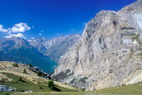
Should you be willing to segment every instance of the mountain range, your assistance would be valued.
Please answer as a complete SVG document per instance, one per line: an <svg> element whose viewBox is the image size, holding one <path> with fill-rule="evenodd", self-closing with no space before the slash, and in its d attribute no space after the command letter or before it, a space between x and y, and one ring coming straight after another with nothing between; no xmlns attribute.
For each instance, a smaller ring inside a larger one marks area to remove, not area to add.
<svg viewBox="0 0 142 95"><path fill-rule="evenodd" d="M50 39L41 38L30 40L29 41L30 44L34 47L40 52L44 54L45 56L49 56L50 59L56 61L58 64L60 57L61 56L71 47L77 42L81 39L81 36L77 34L75 34L73 35L62 36L60 37L55 38L48 40Z"/></svg>
<svg viewBox="0 0 142 95"><path fill-rule="evenodd" d="M83 32L82 36L78 35L78 34L59 37L53 39L39 38L28 40L20 38L15 37L9 38L0 38L0 61L13 61L19 63L31 64L35 66L48 73L52 74L51 78L58 81L65 83L78 88L89 90L96 90L106 88L114 87L142 82L142 0L139 0L134 3L127 6L118 11L110 11L112 10L104 11L106 10L101 11L93 18L87 23Z"/></svg>
<svg viewBox="0 0 142 95"><path fill-rule="evenodd" d="M54 69L57 64L58 61L61 55L62 56L68 49L68 48L72 46L76 41L77 40L79 40L80 36L78 35L69 35L71 36L66 36L55 38L50 40L43 38L39 38L31 40L27 40L22 38L15 37L7 38L1 38L0 41L0 61L12 61L20 63L29 64L33 64L31 65L36 66L38 67L42 70L48 73L50 73L54 72Z"/></svg>

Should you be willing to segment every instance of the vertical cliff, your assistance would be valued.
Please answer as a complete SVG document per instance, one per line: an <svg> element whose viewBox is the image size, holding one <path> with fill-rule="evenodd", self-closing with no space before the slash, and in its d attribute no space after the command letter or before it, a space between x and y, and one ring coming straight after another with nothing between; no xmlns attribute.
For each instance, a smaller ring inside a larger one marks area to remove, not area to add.
<svg viewBox="0 0 142 95"><path fill-rule="evenodd" d="M82 36L82 40L76 45L73 47L61 57L59 66L56 68L55 72L52 77L53 78L71 85L81 88L90 90L95 89L100 89L109 87L113 87L124 84L130 84L140 82L142 81L142 76L141 78L142 70L142 36L141 38L142 33L141 28L142 30L142 0L140 0L130 5L125 7L121 10L117 12L113 11L102 11L97 14L95 18L91 19L87 24L85 28Z"/></svg>

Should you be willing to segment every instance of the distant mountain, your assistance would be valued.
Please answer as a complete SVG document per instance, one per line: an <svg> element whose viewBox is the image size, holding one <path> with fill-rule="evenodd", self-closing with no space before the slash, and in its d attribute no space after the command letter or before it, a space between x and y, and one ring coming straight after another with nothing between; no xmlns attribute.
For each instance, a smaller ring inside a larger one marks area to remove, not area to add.
<svg viewBox="0 0 142 95"><path fill-rule="evenodd" d="M38 67L44 71L49 72L47 73L51 73L53 72L57 62L59 61L60 57L61 56L74 44L80 39L80 35L70 35L68 36L64 36L55 38L50 40L48 39L43 38L39 38L27 41L27 40L20 38L16 37L8 38L1 38L0 41L0 61L12 61L20 63L31 64Z"/></svg>
<svg viewBox="0 0 142 95"><path fill-rule="evenodd" d="M73 35L63 36L55 38L50 40L43 38L34 39L29 41L30 44L34 47L40 52L44 54L44 55L49 57L51 60L56 60L54 61L59 62L60 57L63 55L64 55L65 52L77 42L78 42L79 39L80 41L81 36L77 34L75 34Z"/></svg>
<svg viewBox="0 0 142 95"><path fill-rule="evenodd" d="M45 54L45 53L47 50L49 40L42 37L41 38L31 39L33 40L28 40L29 44L38 50L40 53Z"/></svg>
<svg viewBox="0 0 142 95"><path fill-rule="evenodd" d="M31 64L38 67L43 70L49 73L53 72L54 70L54 68L52 67L56 66L56 63L54 61L50 61L48 57L45 56L32 46L28 43L29 42L21 38L13 37L11 38L1 38L0 41L0 61L12 61L16 62L21 63Z"/></svg>

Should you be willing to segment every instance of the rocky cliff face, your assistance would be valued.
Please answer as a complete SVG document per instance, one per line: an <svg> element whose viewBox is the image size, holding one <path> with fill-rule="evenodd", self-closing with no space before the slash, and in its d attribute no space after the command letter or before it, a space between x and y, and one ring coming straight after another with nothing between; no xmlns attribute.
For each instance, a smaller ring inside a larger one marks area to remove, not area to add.
<svg viewBox="0 0 142 95"><path fill-rule="evenodd" d="M87 24L85 28L82 36L82 40L76 45L72 47L69 51L65 53L65 55L61 57L59 66L56 68L55 72L52 77L53 78L71 85L81 88L90 90L95 89L100 89L110 87L114 87L125 84L131 84L139 82L141 82L142 80L142 35L142 0L140 0L128 6L117 12L113 11L102 11L97 14L95 18L91 19Z"/></svg>

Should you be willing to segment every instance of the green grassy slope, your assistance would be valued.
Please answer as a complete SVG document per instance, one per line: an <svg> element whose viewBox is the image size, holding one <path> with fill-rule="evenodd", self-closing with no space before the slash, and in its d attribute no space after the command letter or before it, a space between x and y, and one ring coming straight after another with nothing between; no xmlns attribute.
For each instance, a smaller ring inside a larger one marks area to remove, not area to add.
<svg viewBox="0 0 142 95"><path fill-rule="evenodd" d="M101 90L95 91L98 93L109 93L114 94L118 95L116 94L121 95L142 95L142 83L138 83L138 84L131 85L118 87L114 88L103 89Z"/></svg>
<svg viewBox="0 0 142 95"><path fill-rule="evenodd" d="M11 93L20 92L29 91L30 90L34 92L68 92L72 91L73 92L78 90L73 90L66 88L55 85L55 87L52 91L49 87L48 89L47 82L40 84L42 83L35 84L32 82L23 78L21 79L24 81L19 81L20 77L19 76L8 73L1 73L12 79L12 81L8 82L6 82L0 81L0 85L4 85L16 88L16 90L12 92L0 92L0 95L8 95L8 93L13 94Z"/></svg>
<svg viewBox="0 0 142 95"><path fill-rule="evenodd" d="M31 94L17 94L20 95L142 95L142 83L140 83L138 84L133 85L123 86L114 88L110 88L94 91L90 91L76 92L59 92L55 93L47 92L35 92Z"/></svg>

